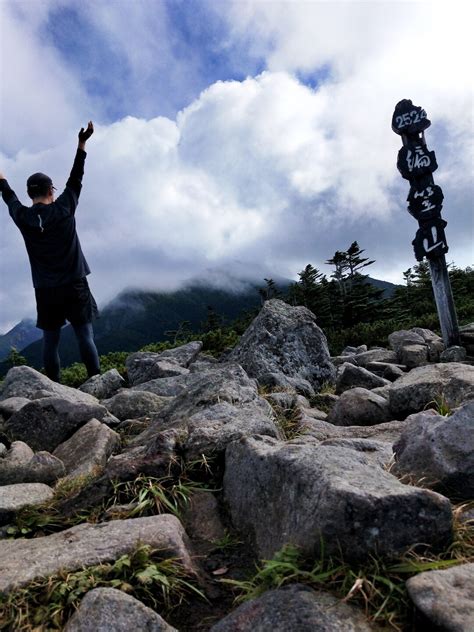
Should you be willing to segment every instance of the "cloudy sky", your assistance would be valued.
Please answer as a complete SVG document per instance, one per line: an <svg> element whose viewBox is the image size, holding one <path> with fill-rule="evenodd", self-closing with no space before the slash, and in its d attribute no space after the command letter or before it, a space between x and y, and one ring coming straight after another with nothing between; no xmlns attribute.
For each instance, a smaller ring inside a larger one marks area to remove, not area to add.
<svg viewBox="0 0 474 632"><path fill-rule="evenodd" d="M411 243L418 225L404 209L408 185L395 169L400 140L390 129L394 105L404 97L425 108L433 124L425 134L430 149L435 149L440 169L433 175L445 194L443 215L448 221L449 260L462 267L473 264L473 150L472 13L467 2L353 1L111 0L0 0L0 169L26 204L25 180L34 171L48 172L59 189L65 184L74 155L78 129L92 119L97 130L89 142L84 187L77 215L79 237L92 271L90 285L102 306L125 287L172 288L192 277L227 278L294 277L309 262L330 275L324 261L356 240L376 262L370 269L371 276L399 282L403 271L415 263ZM25 316L35 316L29 266L21 235L0 202L0 333Z"/></svg>

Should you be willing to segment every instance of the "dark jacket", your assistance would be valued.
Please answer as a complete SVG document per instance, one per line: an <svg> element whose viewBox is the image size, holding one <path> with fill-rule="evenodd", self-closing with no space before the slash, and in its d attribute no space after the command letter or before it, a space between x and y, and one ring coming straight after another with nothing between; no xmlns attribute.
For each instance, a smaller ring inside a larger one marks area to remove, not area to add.
<svg viewBox="0 0 474 632"><path fill-rule="evenodd" d="M28 208L21 203L5 179L0 180L0 188L5 202L8 206L10 215L21 232L24 239L30 262L34 288L56 287L68 284L89 274L90 270L82 251L76 230L75 212L81 190L86 152L78 148L70 175L64 190L52 204L37 203Z"/></svg>

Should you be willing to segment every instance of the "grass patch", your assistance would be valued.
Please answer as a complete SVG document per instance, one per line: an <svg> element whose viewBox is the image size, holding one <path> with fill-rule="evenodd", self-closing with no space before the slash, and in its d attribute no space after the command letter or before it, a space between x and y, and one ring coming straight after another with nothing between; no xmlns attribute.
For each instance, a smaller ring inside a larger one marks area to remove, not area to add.
<svg viewBox="0 0 474 632"><path fill-rule="evenodd" d="M439 415L444 416L450 416L452 413L452 409L448 403L444 394L445 393L440 393L439 395L434 397L434 399L429 402L425 405L424 410L430 409L434 409Z"/></svg>
<svg viewBox="0 0 474 632"><path fill-rule="evenodd" d="M474 501L454 508L454 537L451 546L445 551L438 555L427 553L420 555L414 552L410 552L397 562L385 562L372 558L362 565L349 564L334 557L329 557L322 553L318 560L306 559L297 548L292 546L285 547L270 560L262 561L257 567L255 574L248 579L242 581L227 579L220 580L234 589L236 603L258 597L268 590L279 588L287 584L302 583L314 588L331 592L342 600L362 607L369 620L401 632L410 628L413 621L414 607L406 589L405 581L410 577L424 571L445 569L464 563L474 562L474 520L468 521L462 519L462 514L466 511L474 508Z"/></svg>
<svg viewBox="0 0 474 632"><path fill-rule="evenodd" d="M25 507L16 514L15 521L7 530L8 535L12 537L31 537L45 535L71 527L82 522L97 522L102 508L96 508L89 512L83 512L73 515L64 516L61 510L62 503L73 497L86 487L100 475L101 471L98 469L92 473L79 476L72 479L65 478L58 481L54 491L54 495L51 499L40 505Z"/></svg>
<svg viewBox="0 0 474 632"><path fill-rule="evenodd" d="M103 564L74 572L62 572L56 575L32 582L26 587L14 590L7 595L0 597L0 629L5 630L44 632L51 630L61 630L69 618L78 606L82 598L89 590L99 587L107 587L119 589L135 597L151 608L158 610L165 616L193 595L206 600L197 586L195 578L190 576L178 560L174 558L163 559L162 553L142 544L134 552L123 556L113 563Z"/></svg>
<svg viewBox="0 0 474 632"><path fill-rule="evenodd" d="M170 476L157 478L141 475L131 481L114 483L114 493L108 504L108 518L129 518L166 513L171 513L180 519L183 509L189 504L190 498L195 491L204 489L202 485L191 481L185 482L180 479L176 480ZM120 515L113 515L113 505L128 506L127 510L120 510Z"/></svg>

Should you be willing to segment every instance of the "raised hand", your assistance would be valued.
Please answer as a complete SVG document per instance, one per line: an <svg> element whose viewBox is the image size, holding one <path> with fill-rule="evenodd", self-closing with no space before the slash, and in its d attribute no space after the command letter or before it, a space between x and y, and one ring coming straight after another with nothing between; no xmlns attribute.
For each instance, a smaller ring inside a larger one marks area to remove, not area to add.
<svg viewBox="0 0 474 632"><path fill-rule="evenodd" d="M90 137L93 133L94 129L92 121L89 121L88 124L87 129L81 128L81 129L78 134L79 143L85 143Z"/></svg>

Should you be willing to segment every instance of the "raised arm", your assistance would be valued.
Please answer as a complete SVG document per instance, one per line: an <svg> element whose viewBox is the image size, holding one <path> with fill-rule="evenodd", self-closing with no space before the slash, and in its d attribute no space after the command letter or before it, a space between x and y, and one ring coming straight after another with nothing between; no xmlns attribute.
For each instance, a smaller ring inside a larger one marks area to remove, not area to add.
<svg viewBox="0 0 474 632"><path fill-rule="evenodd" d="M73 190L73 191L78 199L82 186L82 180L84 172L84 165L86 154L85 147L87 141L93 133L94 129L92 121L89 121L87 129L82 128L78 134L78 146L72 169L68 180L66 184L67 187Z"/></svg>
<svg viewBox="0 0 474 632"><path fill-rule="evenodd" d="M19 210L22 206L15 193L11 188L8 183L3 173L0 172L0 191L2 195L4 201L8 206L10 215L16 223L17 220L17 215Z"/></svg>

